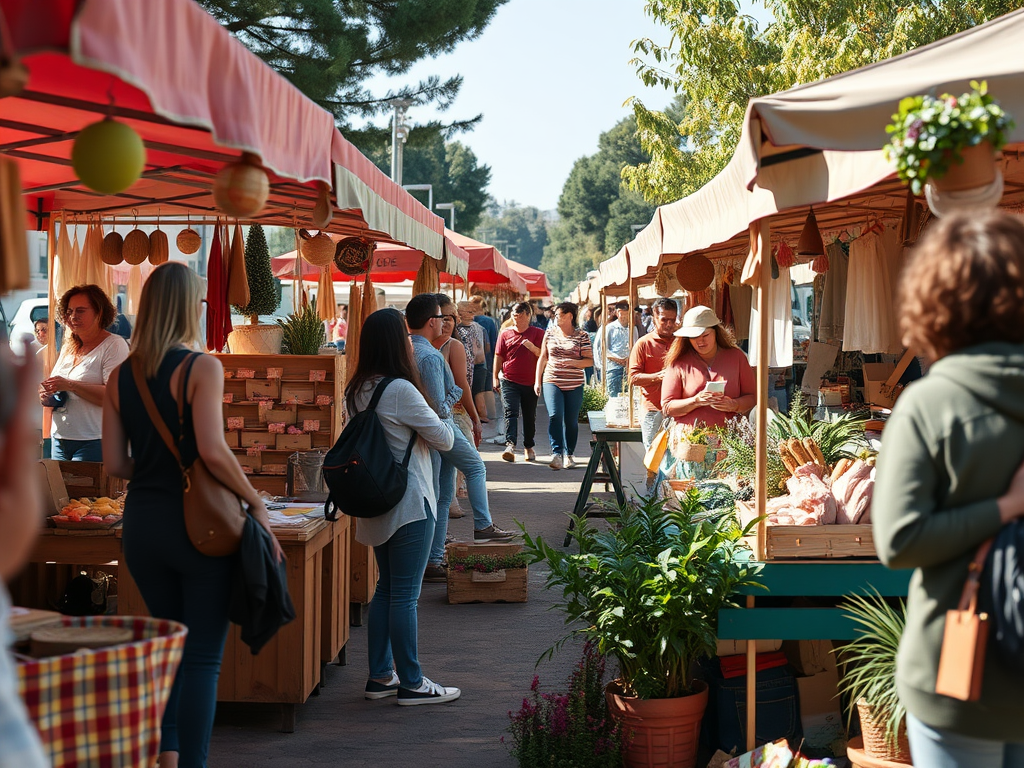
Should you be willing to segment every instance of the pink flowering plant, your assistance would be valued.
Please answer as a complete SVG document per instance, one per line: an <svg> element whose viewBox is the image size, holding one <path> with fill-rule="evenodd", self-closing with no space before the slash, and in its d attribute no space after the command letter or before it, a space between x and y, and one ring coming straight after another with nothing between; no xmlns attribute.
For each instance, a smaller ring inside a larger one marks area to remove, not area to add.
<svg viewBox="0 0 1024 768"><path fill-rule="evenodd" d="M612 722L608 716L604 693L605 658L597 652L595 642L586 642L582 657L568 678L568 693L541 693L538 675L534 676L529 695L524 698L518 712L509 711L510 725L508 729L509 737L501 737L520 768L616 768L622 764L623 735L618 724Z"/></svg>
<svg viewBox="0 0 1024 768"><path fill-rule="evenodd" d="M899 178L909 184L915 196L921 194L928 179L942 179L953 165L963 163L961 150L987 142L998 152L1007 142L1007 136L1016 123L988 93L986 82L971 81L971 91L958 97L946 93L940 96L922 95L902 99L886 130L891 136L890 143L883 148L886 159L895 163Z"/></svg>

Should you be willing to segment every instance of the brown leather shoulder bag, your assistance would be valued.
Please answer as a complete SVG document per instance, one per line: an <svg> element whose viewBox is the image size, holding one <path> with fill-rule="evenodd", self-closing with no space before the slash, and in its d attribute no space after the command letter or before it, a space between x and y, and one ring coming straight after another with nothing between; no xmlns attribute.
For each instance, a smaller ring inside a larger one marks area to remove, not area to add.
<svg viewBox="0 0 1024 768"><path fill-rule="evenodd" d="M141 368L141 361L132 355L131 364L136 385L149 417L168 449L177 461L182 474L184 518L187 532L192 545L204 555L218 557L234 554L239 548L247 514L238 496L211 474L200 456L188 468L183 465L180 451L157 408ZM185 379L199 353L191 353L180 367L177 403L179 423L179 444L184 431Z"/></svg>

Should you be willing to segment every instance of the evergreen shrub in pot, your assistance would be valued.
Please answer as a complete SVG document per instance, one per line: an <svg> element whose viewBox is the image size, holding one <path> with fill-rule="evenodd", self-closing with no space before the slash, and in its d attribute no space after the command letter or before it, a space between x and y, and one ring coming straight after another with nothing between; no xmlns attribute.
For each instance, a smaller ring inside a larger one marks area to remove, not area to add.
<svg viewBox="0 0 1024 768"><path fill-rule="evenodd" d="M709 513L701 502L701 493L694 488L678 500L679 509L667 509L663 499L650 498L626 501L600 530L584 518L577 518L572 534L580 549L575 555L549 546L543 539L524 534L524 551L536 562L548 562L547 588L560 590L567 624L573 626L570 634L548 651L549 656L574 633L596 642L598 651L617 660L620 678L607 687L610 711L632 735L625 757L626 766L694 765L700 723L707 700L707 686L692 675L696 661L716 654L718 609L737 605L733 596L738 587L754 583L757 566L747 561L742 531L730 511Z"/></svg>

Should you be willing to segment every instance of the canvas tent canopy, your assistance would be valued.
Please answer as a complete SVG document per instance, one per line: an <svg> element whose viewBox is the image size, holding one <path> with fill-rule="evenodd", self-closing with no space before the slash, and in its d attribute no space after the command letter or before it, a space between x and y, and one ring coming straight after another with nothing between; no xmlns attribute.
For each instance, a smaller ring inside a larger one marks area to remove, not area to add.
<svg viewBox="0 0 1024 768"><path fill-rule="evenodd" d="M158 4L127 0L0 0L0 16L11 46L30 72L26 91L5 99L0 128L0 151L18 160L32 228L42 228L45 215L52 211L109 218L129 214L215 218L219 213L210 192L217 172L247 152L257 156L270 177L271 193L265 209L246 221L279 226L307 226L319 190L333 185L334 218L327 231L406 243L436 259L444 256L443 221L388 178L340 135L331 116L256 57L192 0L162 0ZM132 126L146 143L147 161L142 178L119 195L103 195L83 187L70 166L72 142L83 127L108 116Z"/></svg>

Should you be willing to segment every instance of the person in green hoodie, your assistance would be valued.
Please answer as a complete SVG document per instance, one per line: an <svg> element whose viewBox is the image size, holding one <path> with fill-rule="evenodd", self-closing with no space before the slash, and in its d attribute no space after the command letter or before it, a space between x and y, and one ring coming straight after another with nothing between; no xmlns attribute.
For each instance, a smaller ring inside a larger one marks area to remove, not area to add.
<svg viewBox="0 0 1024 768"><path fill-rule="evenodd" d="M1007 214L976 212L945 217L928 231L903 271L898 293L899 321L903 344L934 363L924 378L910 385L900 398L884 431L871 513L878 556L889 568L915 568L909 591L907 624L901 639L896 671L898 696L907 709L908 736L915 765L930 768L1024 768L1024 676L1002 666L991 652L987 657L980 701L966 702L934 693L946 611L956 608L977 548L1008 522L1024 515L1024 222Z"/></svg>

